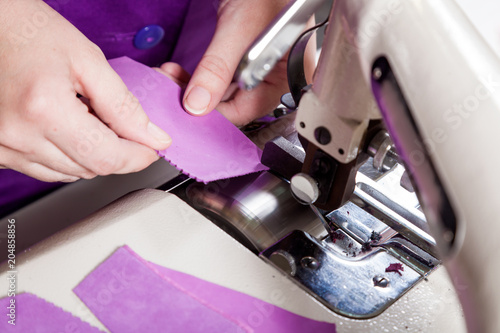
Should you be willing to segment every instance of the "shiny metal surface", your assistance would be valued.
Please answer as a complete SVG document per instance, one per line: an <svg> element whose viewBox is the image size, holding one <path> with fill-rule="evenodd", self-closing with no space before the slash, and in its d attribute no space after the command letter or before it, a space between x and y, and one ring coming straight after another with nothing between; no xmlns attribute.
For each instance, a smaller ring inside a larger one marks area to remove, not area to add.
<svg viewBox="0 0 500 333"><path fill-rule="evenodd" d="M385 172L380 172L373 168L373 161L369 159L356 177L357 183L353 200L337 210L329 213L322 211L311 205L315 192L305 197L308 205L300 204L292 194L294 188L305 192L304 185L312 190L314 182L298 177L306 183L292 186L287 182L268 172L207 184L193 183L175 190L183 192L187 202L247 247L256 252L286 275L333 311L351 318L369 318L379 315L408 290L440 265L440 261L436 259L433 240L426 232L416 226L419 222L422 228L426 229L426 222L421 212L415 207L419 203L414 194L399 186L403 169L399 166ZM389 270L395 265L404 269L400 273ZM398 197L397 203L388 199Z"/></svg>
<svg viewBox="0 0 500 333"><path fill-rule="evenodd" d="M291 178L290 183L290 189L292 193L298 200L304 204L309 205L313 204L317 200L319 196L319 190L318 185L314 178L307 174L302 173L298 173Z"/></svg>
<svg viewBox="0 0 500 333"><path fill-rule="evenodd" d="M208 184L194 183L190 185L181 193L189 204L206 215L219 226L249 245L252 250L259 252L267 248L289 233L294 230L302 230L321 238L325 236L326 232L320 221L310 208L297 202L290 192L288 183L268 172L249 175L229 180L225 180Z"/></svg>
<svg viewBox="0 0 500 333"><path fill-rule="evenodd" d="M373 214L379 216L387 224L410 240L414 242L429 252L437 255L436 248L436 243L433 237L418 227L417 223L412 223L412 218L411 211L407 210L373 188L363 183L356 185L355 196L360 200L359 204L371 210ZM421 222L418 220L413 220L414 221Z"/></svg>
<svg viewBox="0 0 500 333"><path fill-rule="evenodd" d="M286 262L291 262L291 267L288 271L288 276L300 286L305 289L331 310L348 317L362 319L374 317L379 314L407 291L423 277L415 271L380 248L360 259L347 257L330 250L325 244L302 232L296 231L261 254L262 258L273 264L277 253L288 258ZM397 267L402 269L394 271L390 267Z"/></svg>
<svg viewBox="0 0 500 333"><path fill-rule="evenodd" d="M390 238L397 233L384 223L371 215L351 202L348 202L347 204L337 210L327 215L328 220L329 220L343 230L357 241L362 244L370 241L373 233L380 235L382 241Z"/></svg>
<svg viewBox="0 0 500 333"><path fill-rule="evenodd" d="M261 35L245 54L240 63L236 76L240 87L249 90L256 87L274 67L277 62L282 58L304 30L309 19L313 14L326 0L295 0L290 3L275 20Z"/></svg>
<svg viewBox="0 0 500 333"><path fill-rule="evenodd" d="M383 130L377 133L370 143L367 149L368 154L373 157L373 167L379 171L387 171L394 167L398 161L393 142L390 138L388 132Z"/></svg>

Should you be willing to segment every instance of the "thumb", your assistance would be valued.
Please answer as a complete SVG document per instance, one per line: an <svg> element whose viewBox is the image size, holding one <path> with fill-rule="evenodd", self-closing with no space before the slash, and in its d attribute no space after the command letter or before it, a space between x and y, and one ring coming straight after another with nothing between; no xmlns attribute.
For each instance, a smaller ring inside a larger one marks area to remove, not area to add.
<svg viewBox="0 0 500 333"><path fill-rule="evenodd" d="M234 0L230 1L224 1L219 9L219 17L214 36L208 48L194 72L184 95L183 103L185 110L194 115L203 115L208 113L216 107L222 99L232 80L236 69L243 55L249 46L287 2L285 1L253 0Z"/></svg>

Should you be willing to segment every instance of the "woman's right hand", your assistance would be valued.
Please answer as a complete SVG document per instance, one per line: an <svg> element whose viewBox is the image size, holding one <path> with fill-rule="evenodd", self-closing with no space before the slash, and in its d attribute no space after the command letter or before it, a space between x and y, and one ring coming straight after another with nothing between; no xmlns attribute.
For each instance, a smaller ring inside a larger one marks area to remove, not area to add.
<svg viewBox="0 0 500 333"><path fill-rule="evenodd" d="M44 181L74 181L80 178L91 178L97 175L134 172L145 168L158 158L155 150L165 150L171 143L170 137L150 121L138 101L128 90L120 78L109 65L100 49L60 15L41 0L0 0L0 166L16 170ZM84 97L78 98L77 93Z"/></svg>

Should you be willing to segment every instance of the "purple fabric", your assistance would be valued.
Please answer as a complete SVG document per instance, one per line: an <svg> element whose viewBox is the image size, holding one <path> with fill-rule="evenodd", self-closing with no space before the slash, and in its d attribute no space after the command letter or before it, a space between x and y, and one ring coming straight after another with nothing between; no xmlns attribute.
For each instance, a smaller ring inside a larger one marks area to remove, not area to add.
<svg viewBox="0 0 500 333"><path fill-rule="evenodd" d="M221 179L235 177L267 169L260 162L262 151L254 144L236 127L218 112L214 111L203 117L192 116L185 112L181 104L181 89L172 81L163 75L150 68L125 57L111 60L110 63L113 68L121 77L129 89L139 100L143 108L154 123L163 129L172 137L173 144L167 149L158 153L184 173L205 183Z"/></svg>
<svg viewBox="0 0 500 333"><path fill-rule="evenodd" d="M335 324L317 321L297 315L283 309L242 293L214 284L204 281L193 276L169 269L162 266L149 263L161 276L189 294L195 295L197 299L203 303L209 304L227 316L241 323L252 331L262 333L290 333L297 332L336 333ZM277 293L275 298L284 300L286 299L284 295Z"/></svg>
<svg viewBox="0 0 500 333"><path fill-rule="evenodd" d="M206 50L211 41L213 35L215 31L217 12L219 1L204 0L192 0L189 9L188 14L184 22L182 30L171 60L181 65L187 71L192 74L204 53L198 50Z"/></svg>
<svg viewBox="0 0 500 333"><path fill-rule="evenodd" d="M86 36L101 48L108 59L126 55L136 60L151 66L156 66L168 60L173 52L187 12L189 0L150 0L146 1L128 0L45 0L45 2L60 13ZM134 47L133 38L141 28L152 24L161 26L165 31L165 36L160 44L148 50L140 50Z"/></svg>
<svg viewBox="0 0 500 333"><path fill-rule="evenodd" d="M242 332L236 323L228 319L221 314L196 300L171 284L153 271L138 257L124 247L119 249L109 258L91 273L73 290L104 325L112 332L208 332L218 333L227 332Z"/></svg>
<svg viewBox="0 0 500 333"><path fill-rule="evenodd" d="M171 270L148 262L141 258L125 245L117 251L83 280L74 290L80 298L101 321L107 327L113 332L136 332L139 326L141 332L210 332L213 328L217 332L226 332L228 327L233 332L286 333L303 332L336 333L335 324L316 321L297 315L247 295L205 281L189 275ZM235 323L238 330L234 330Z"/></svg>
<svg viewBox="0 0 500 333"><path fill-rule="evenodd" d="M20 208L30 202L39 198L64 185L64 183L53 183L43 182L30 177L13 170L0 170L0 218Z"/></svg>
<svg viewBox="0 0 500 333"><path fill-rule="evenodd" d="M30 293L23 293L15 296L15 327L7 322L13 318L8 316L12 310L7 308L11 305L9 296L0 300L0 307L7 316L3 315L0 321L0 332L5 333L13 332L18 333L30 332L35 333L68 333L72 332L87 333L99 333L101 331L60 308Z"/></svg>

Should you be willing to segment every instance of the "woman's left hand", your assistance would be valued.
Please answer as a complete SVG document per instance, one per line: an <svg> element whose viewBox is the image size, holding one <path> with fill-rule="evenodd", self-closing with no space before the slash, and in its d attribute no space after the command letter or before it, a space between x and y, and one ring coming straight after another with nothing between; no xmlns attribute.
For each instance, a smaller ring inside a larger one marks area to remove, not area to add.
<svg viewBox="0 0 500 333"><path fill-rule="evenodd" d="M257 118L271 112L279 103L280 97L288 91L286 64L286 59L282 59L260 85L251 91L239 90L232 80L240 60L248 48L259 35L288 2L287 0L227 0L221 2L218 13L218 20L215 33L209 46L193 74L187 85L183 100L184 108L193 115L205 115L215 108L236 125L244 125Z"/></svg>

